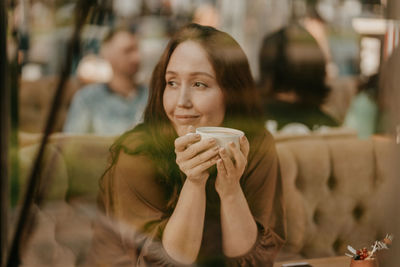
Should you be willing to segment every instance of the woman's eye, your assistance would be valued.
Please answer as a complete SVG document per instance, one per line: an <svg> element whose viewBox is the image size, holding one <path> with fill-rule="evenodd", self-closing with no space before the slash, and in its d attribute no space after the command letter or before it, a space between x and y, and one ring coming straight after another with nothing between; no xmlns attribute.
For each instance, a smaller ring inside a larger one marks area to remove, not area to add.
<svg viewBox="0 0 400 267"><path fill-rule="evenodd" d="M171 87L176 87L177 83L174 81L169 81L168 80L167 85Z"/></svg>
<svg viewBox="0 0 400 267"><path fill-rule="evenodd" d="M197 87L204 88L208 86L204 83L200 82L195 82L194 85L194 87Z"/></svg>

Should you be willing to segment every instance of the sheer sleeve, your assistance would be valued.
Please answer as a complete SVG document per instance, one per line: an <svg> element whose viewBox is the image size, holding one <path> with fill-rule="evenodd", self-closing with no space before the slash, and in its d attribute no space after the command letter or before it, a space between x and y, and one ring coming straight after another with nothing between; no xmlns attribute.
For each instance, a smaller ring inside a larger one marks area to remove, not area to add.
<svg viewBox="0 0 400 267"><path fill-rule="evenodd" d="M162 233L169 217L163 209L165 205L165 192L156 180L155 169L151 162L145 156L131 155L121 151L114 167L107 172L101 183L103 188L99 197L99 206L104 212L102 218L95 223L90 262L90 266L182 266L171 258L164 249L161 242Z"/></svg>
<svg viewBox="0 0 400 267"><path fill-rule="evenodd" d="M233 258L227 258L228 266L272 266L277 254L283 245L286 237L285 216L283 202L282 185L277 154L272 136L267 132L262 139L258 142L253 143L251 148L254 152L249 155L248 166L242 178L241 184L250 208L258 227L258 234L256 242L250 251L244 255Z"/></svg>

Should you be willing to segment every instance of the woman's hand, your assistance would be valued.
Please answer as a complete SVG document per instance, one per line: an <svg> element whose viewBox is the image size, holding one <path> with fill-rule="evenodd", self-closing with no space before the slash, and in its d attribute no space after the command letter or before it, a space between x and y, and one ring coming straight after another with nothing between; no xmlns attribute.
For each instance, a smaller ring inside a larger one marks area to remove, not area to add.
<svg viewBox="0 0 400 267"><path fill-rule="evenodd" d="M234 160L233 161L224 147L219 150L220 159L217 160L217 166L218 174L216 180L215 187L217 191L221 198L230 195L237 193L240 188L240 179L244 172L247 163L247 159L250 147L247 138L243 135L239 140L240 148L232 142L228 145Z"/></svg>
<svg viewBox="0 0 400 267"><path fill-rule="evenodd" d="M179 137L175 140L175 144L176 162L181 170L192 182L196 182L205 183L207 180L209 175L207 169L216 163L218 159L219 147L218 147L215 139L210 138L201 140L201 136L195 133L195 130L193 126L190 126L187 134L183 136Z"/></svg>

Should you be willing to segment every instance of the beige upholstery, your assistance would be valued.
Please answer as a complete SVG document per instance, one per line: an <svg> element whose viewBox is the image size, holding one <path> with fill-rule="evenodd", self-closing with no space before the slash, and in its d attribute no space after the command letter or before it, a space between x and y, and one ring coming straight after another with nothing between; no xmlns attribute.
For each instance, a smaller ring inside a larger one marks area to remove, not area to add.
<svg viewBox="0 0 400 267"><path fill-rule="evenodd" d="M34 226L33 234L26 244L22 254L22 266L30 267L41 266L83 266L89 248L92 236L91 227L91 221L97 216L96 199L99 186L98 182L107 165L109 146L113 143L114 137L83 136L70 136L62 134L55 134L50 138L50 142L46 147L41 176L42 180L40 188L46 192L46 201L38 208L35 204L37 222ZM32 163L38 149L38 144L24 146L19 152L20 164L20 179L21 191L24 191L23 187L29 174ZM20 139L20 143L25 145L34 140L41 140L40 136L23 135Z"/></svg>
<svg viewBox="0 0 400 267"><path fill-rule="evenodd" d="M28 81L22 80L20 85L19 98L19 127L21 131L33 133L38 133L43 132L54 95L58 85L58 77L48 76L35 81ZM70 103L74 94L80 87L79 82L75 79L70 79L66 84L62 102L59 108L59 113L54 128L55 132L61 131L63 126Z"/></svg>
<svg viewBox="0 0 400 267"><path fill-rule="evenodd" d="M395 183L400 180L392 164L398 161L392 141L384 138L358 139L353 135L312 135L314 136L277 139L277 149L281 164L287 213L287 243L279 257L281 259L341 255L345 252L347 243L357 248L370 245L372 241L382 237L392 229L391 220L388 211L392 194L397 191ZM64 255L66 262L72 262L78 265L83 264L90 242L90 221L95 217L95 200L98 188L98 180L107 165L108 149L114 138L110 137L56 135L51 138L50 153L46 156L45 165L52 161L51 171L43 174L44 179L54 178L53 186L60 188L53 190L50 204L41 208L41 215L46 214L51 220L40 219L48 224L53 222L53 228L49 226L36 230L44 234L36 234L37 242L32 241L26 253L25 262L36 262L32 249L39 251L38 247L48 248L58 246L46 263L55 267ZM20 151L21 158L31 157L34 147L28 146ZM27 169L29 165L28 160L23 160L21 169ZM59 208L57 217L52 215L57 204ZM46 247L45 239L49 240Z"/></svg>
<svg viewBox="0 0 400 267"><path fill-rule="evenodd" d="M365 140L349 137L333 138L315 137L311 139L295 139L277 143L277 148L281 164L287 212L287 220L288 240L281 258L296 255L300 257L316 257L331 256L339 254L343 255L348 244L357 247L369 246L375 240L383 238L385 234L394 230L391 224L389 205L394 193L394 189L399 178L393 164L399 160L396 156L393 143L387 139L377 138Z"/></svg>

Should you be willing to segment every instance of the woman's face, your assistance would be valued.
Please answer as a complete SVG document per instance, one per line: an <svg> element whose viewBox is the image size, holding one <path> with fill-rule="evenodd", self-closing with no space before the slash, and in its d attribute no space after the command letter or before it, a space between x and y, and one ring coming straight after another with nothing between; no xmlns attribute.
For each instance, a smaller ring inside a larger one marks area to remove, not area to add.
<svg viewBox="0 0 400 267"><path fill-rule="evenodd" d="M166 80L166 87L163 96L163 102L164 110L179 136L186 134L188 126L192 125L196 128L202 126L220 126L223 121L225 113L225 106L223 93L216 80L216 75L211 64L208 59L206 51L197 43L193 41L185 41L176 47L167 66L165 78Z"/></svg>

